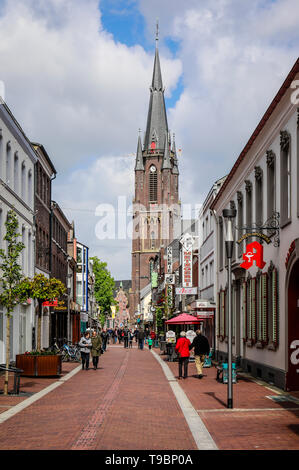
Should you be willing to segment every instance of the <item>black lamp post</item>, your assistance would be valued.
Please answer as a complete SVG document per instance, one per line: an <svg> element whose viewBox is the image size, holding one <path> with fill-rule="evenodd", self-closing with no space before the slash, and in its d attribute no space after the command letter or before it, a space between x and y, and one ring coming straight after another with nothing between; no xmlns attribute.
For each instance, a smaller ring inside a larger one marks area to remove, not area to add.
<svg viewBox="0 0 299 470"><path fill-rule="evenodd" d="M227 407L231 409L233 408L233 399L232 376L232 294L231 290L232 280L231 263L233 251L234 238L232 228L232 219L236 218L237 209L223 209L223 216L227 221L227 227L225 245L226 249L226 253L228 261L228 392Z"/></svg>

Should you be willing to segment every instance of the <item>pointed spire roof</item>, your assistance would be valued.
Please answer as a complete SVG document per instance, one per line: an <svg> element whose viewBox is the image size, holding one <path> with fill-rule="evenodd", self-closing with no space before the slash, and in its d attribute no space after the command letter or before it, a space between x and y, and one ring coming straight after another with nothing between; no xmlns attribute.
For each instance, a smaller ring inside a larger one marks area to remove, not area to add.
<svg viewBox="0 0 299 470"><path fill-rule="evenodd" d="M140 170L144 171L143 157L142 152L142 147L140 135L139 133L138 140L136 156L135 167L135 172L136 170Z"/></svg>
<svg viewBox="0 0 299 470"><path fill-rule="evenodd" d="M172 173L177 175L179 174L178 167L178 163L176 151L175 136L175 134L173 134L172 151L174 153L173 162L173 169Z"/></svg>
<svg viewBox="0 0 299 470"><path fill-rule="evenodd" d="M168 128L163 86L158 47L158 30L157 28L156 45L152 83L150 89L150 98L147 122L144 144L144 150L151 149L152 137L155 131L157 137L156 148L157 149L163 150L164 146L164 142L165 132L168 132Z"/></svg>
<svg viewBox="0 0 299 470"><path fill-rule="evenodd" d="M169 135L167 131L165 134L165 140L164 153L162 166L162 170L167 169L172 169L172 167L170 158L169 139Z"/></svg>

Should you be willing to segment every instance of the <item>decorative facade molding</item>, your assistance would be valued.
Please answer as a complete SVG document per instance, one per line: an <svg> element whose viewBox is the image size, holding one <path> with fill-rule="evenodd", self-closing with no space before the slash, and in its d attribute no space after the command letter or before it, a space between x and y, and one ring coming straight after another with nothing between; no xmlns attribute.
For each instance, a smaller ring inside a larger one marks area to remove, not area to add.
<svg viewBox="0 0 299 470"><path fill-rule="evenodd" d="M270 167L273 165L276 157L275 153L271 150L267 150L269 151L266 151L266 158L267 166Z"/></svg>
<svg viewBox="0 0 299 470"><path fill-rule="evenodd" d="M284 130L282 131L280 131L280 146L282 151L288 151L290 145L290 141L291 137L288 131Z"/></svg>
<svg viewBox="0 0 299 470"><path fill-rule="evenodd" d="M260 166L255 166L254 169L255 175L255 179L257 180L261 180L263 176L263 172Z"/></svg>
<svg viewBox="0 0 299 470"><path fill-rule="evenodd" d="M249 180L245 180L245 189L247 193L251 192L252 190L252 182Z"/></svg>
<svg viewBox="0 0 299 470"><path fill-rule="evenodd" d="M230 203L230 208L231 210L235 210L236 208L235 201L231 200Z"/></svg>
<svg viewBox="0 0 299 470"><path fill-rule="evenodd" d="M241 191L237 191L237 199L238 203L241 203L243 200L243 193Z"/></svg>

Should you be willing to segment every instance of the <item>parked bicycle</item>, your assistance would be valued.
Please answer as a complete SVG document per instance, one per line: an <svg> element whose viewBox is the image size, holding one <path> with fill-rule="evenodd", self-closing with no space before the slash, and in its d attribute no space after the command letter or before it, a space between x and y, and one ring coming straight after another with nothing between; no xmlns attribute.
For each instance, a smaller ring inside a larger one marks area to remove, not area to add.
<svg viewBox="0 0 299 470"><path fill-rule="evenodd" d="M71 361L80 362L81 360L81 355L79 347L77 345L69 344L68 345L67 342L61 347L62 361L65 362Z"/></svg>

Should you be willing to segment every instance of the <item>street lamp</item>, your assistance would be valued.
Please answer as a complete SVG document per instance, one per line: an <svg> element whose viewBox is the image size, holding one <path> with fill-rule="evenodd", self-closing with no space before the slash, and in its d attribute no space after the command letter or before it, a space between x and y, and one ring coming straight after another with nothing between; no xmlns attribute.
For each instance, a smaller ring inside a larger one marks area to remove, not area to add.
<svg viewBox="0 0 299 470"><path fill-rule="evenodd" d="M224 219L227 219L227 227L225 245L226 249L226 253L228 261L228 390L227 407L231 409L233 408L233 400L232 377L232 305L231 286L232 282L231 261L233 252L233 248L234 240L232 228L232 219L236 218L237 209L223 209L223 215Z"/></svg>

